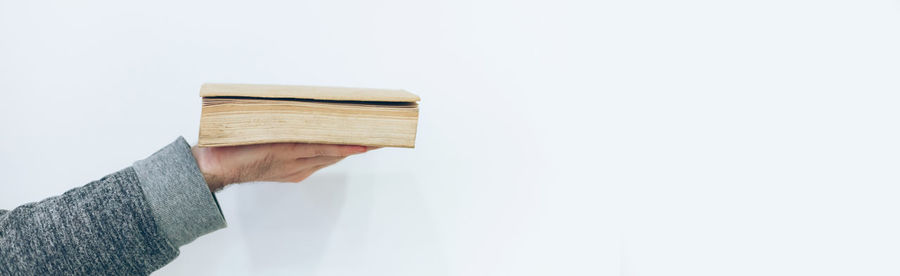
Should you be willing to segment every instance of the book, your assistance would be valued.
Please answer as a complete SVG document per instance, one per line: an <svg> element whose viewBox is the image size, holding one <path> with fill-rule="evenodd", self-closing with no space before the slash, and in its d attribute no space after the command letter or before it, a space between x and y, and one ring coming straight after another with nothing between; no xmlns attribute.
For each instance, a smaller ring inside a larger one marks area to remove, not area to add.
<svg viewBox="0 0 900 276"><path fill-rule="evenodd" d="M202 102L198 146L207 147L286 142L359 145L382 147L395 147L414 148L418 119L418 95L402 90L309 86L207 83L202 85L200 92Z"/></svg>

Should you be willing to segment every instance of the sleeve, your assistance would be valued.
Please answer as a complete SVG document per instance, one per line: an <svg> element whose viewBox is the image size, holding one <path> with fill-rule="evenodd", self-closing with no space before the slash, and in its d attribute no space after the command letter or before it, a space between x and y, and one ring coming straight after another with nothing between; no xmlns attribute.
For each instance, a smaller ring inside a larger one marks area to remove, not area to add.
<svg viewBox="0 0 900 276"><path fill-rule="evenodd" d="M146 159L137 162L132 166L106 176L101 179L71 190L59 196L23 205L8 211L0 210L0 275L146 275L172 261L179 253L178 248L202 235L226 227L225 222L214 196L208 189L186 142L181 138Z"/></svg>

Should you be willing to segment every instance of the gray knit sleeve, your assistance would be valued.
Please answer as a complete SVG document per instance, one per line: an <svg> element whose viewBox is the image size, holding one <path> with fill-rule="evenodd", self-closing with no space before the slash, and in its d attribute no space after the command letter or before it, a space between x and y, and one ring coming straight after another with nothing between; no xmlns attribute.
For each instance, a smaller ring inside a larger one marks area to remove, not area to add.
<svg viewBox="0 0 900 276"><path fill-rule="evenodd" d="M207 187L186 142L180 138L148 158L122 170L58 196L20 206L10 211L0 210L0 275L146 275L170 262L179 254L178 247L200 236L226 226L214 197Z"/></svg>
<svg viewBox="0 0 900 276"><path fill-rule="evenodd" d="M179 247L192 241L198 237L216 230L226 227L226 223L214 195L209 189L188 144L183 138L178 139L149 157L134 164L134 168L140 180L141 187L160 228L167 238L174 246Z"/></svg>
<svg viewBox="0 0 900 276"><path fill-rule="evenodd" d="M133 168L126 168L101 179L71 190L61 195L38 202L26 204L4 213L0 217L0 275L146 275L168 263L178 255L178 249L167 241L163 233L159 230L139 184L138 177Z"/></svg>

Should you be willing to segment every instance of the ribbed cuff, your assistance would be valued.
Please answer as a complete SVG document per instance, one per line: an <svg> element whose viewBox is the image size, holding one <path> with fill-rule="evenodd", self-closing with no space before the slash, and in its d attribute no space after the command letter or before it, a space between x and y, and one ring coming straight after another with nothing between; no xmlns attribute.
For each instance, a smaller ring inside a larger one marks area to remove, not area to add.
<svg viewBox="0 0 900 276"><path fill-rule="evenodd" d="M136 162L133 167L137 174L144 194L160 229L175 247L179 247L192 241L201 236L227 226L215 197L210 191L200 170L188 144L182 136L173 142L147 158Z"/></svg>

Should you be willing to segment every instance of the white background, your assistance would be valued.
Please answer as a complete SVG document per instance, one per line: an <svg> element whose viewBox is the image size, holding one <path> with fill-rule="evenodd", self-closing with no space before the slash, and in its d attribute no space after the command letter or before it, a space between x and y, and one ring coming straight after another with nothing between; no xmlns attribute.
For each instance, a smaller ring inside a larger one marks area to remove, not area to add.
<svg viewBox="0 0 900 276"><path fill-rule="evenodd" d="M200 109L198 89L203 82L302 84L408 89L422 97L417 149L384 149L351 158L299 184L254 183L228 188L217 195L230 226L182 247L181 256L156 275L900 275L900 158L898 95L900 85L900 3L896 1L474 1L144 1L0 1L0 209L55 195L99 178L147 156L181 135L195 143Z"/></svg>

